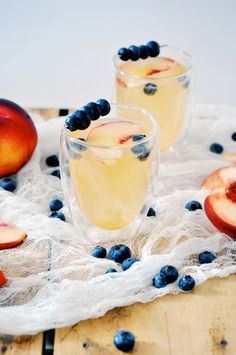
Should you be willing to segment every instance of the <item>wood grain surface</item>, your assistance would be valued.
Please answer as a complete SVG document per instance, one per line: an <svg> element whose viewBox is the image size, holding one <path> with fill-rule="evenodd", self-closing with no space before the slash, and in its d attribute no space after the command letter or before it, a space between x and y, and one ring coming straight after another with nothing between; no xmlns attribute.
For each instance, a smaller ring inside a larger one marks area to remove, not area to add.
<svg viewBox="0 0 236 355"><path fill-rule="evenodd" d="M136 338L136 344L131 354L148 355L236 355L236 274L223 279L211 279L200 285L189 293L181 293L177 295L168 295L145 304L138 303L128 307L114 309L101 318L84 321L70 328L58 329L55 336L54 355L72 354L101 355L122 354L113 346L113 336L117 330L125 329L132 331Z"/></svg>
<svg viewBox="0 0 236 355"><path fill-rule="evenodd" d="M0 338L0 354L9 355L41 355L42 353L43 339L43 335L42 333L35 336L30 336L14 337L5 335L1 335Z"/></svg>

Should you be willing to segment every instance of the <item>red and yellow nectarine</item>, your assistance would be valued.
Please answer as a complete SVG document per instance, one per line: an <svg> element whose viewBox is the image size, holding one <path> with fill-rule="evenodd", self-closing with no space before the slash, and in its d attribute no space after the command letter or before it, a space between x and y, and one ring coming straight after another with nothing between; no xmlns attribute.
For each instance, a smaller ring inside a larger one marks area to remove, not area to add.
<svg viewBox="0 0 236 355"><path fill-rule="evenodd" d="M15 173L28 161L33 153L37 143L37 131L31 118L25 110L16 104L8 100L0 98L0 177Z"/></svg>

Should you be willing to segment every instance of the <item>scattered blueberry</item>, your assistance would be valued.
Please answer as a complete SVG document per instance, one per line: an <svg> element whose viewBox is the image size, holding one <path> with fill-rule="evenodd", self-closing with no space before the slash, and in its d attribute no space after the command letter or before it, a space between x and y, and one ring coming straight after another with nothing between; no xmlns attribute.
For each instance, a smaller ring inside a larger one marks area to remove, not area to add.
<svg viewBox="0 0 236 355"><path fill-rule="evenodd" d="M157 288L162 288L166 286L167 284L166 276L165 275L161 273L157 273L154 277L152 281L153 282L153 286Z"/></svg>
<svg viewBox="0 0 236 355"><path fill-rule="evenodd" d="M59 178L60 179L61 178L60 171L61 170L57 169L55 170L50 174L52 175Z"/></svg>
<svg viewBox="0 0 236 355"><path fill-rule="evenodd" d="M56 218L59 219L63 221L65 221L65 215L61 212L52 212L50 216L48 217L52 218Z"/></svg>
<svg viewBox="0 0 236 355"><path fill-rule="evenodd" d="M1 186L4 190L12 192L16 189L17 185L16 181L10 178L4 178L0 183L0 188Z"/></svg>
<svg viewBox="0 0 236 355"><path fill-rule="evenodd" d="M137 258L128 258L124 260L122 264L122 270L124 271L128 269L136 262L140 261L141 260Z"/></svg>
<svg viewBox="0 0 236 355"><path fill-rule="evenodd" d="M108 258L115 261L115 262L120 263L121 263L126 259L131 257L131 251L128 246L121 244L116 245L112 246L108 254Z"/></svg>
<svg viewBox="0 0 236 355"><path fill-rule="evenodd" d="M166 278L167 284L172 283L176 281L178 277L178 272L176 268L177 267L175 267L171 265L166 265L161 268L160 273L164 274Z"/></svg>
<svg viewBox="0 0 236 355"><path fill-rule="evenodd" d="M149 54L149 51L147 46L143 45L142 45L139 47L140 51L140 57L141 59L145 59L148 58Z"/></svg>
<svg viewBox="0 0 236 355"><path fill-rule="evenodd" d="M52 212L59 211L63 206L63 204L61 200L58 199L54 199L50 201L50 206L49 204L50 209Z"/></svg>
<svg viewBox="0 0 236 355"><path fill-rule="evenodd" d="M234 132L231 137L233 141L236 141L236 132Z"/></svg>
<svg viewBox="0 0 236 355"><path fill-rule="evenodd" d="M150 217L155 217L156 215L156 214L155 210L151 207L150 207L147 213L147 216Z"/></svg>
<svg viewBox="0 0 236 355"><path fill-rule="evenodd" d="M46 164L51 167L55 167L59 166L59 160L57 155L52 155L46 158Z"/></svg>
<svg viewBox="0 0 236 355"><path fill-rule="evenodd" d="M132 139L134 142L142 139L146 137L145 135L141 134L137 135L133 135L132 138Z"/></svg>
<svg viewBox="0 0 236 355"><path fill-rule="evenodd" d="M179 285L180 289L182 289L184 291L190 291L195 285L195 281L193 277L189 275L188 275L181 277L179 281Z"/></svg>
<svg viewBox="0 0 236 355"><path fill-rule="evenodd" d="M196 211L198 209L202 209L202 205L200 204L201 203L195 200L191 200L193 201L189 201L187 204L186 202L185 209L188 209L190 211Z"/></svg>
<svg viewBox="0 0 236 355"><path fill-rule="evenodd" d="M215 258L216 260L216 256L212 253L208 251L203 251L205 252L201 252L199 255L199 262L200 264L211 263Z"/></svg>
<svg viewBox="0 0 236 355"><path fill-rule="evenodd" d="M85 106L91 108L93 112L93 114L91 120L95 120L99 119L100 115L100 112L98 104L94 102L90 102Z"/></svg>
<svg viewBox="0 0 236 355"><path fill-rule="evenodd" d="M147 44L148 49L149 53L150 58L151 57L155 57L159 55L160 51L160 47L158 43L154 41L149 41Z"/></svg>
<svg viewBox="0 0 236 355"><path fill-rule="evenodd" d="M107 273L112 273L117 272L117 270L113 268L109 268L106 272Z"/></svg>
<svg viewBox="0 0 236 355"><path fill-rule="evenodd" d="M144 88L143 90L145 94L149 95L150 96L154 95L156 93L157 89L157 85L153 83L147 83Z"/></svg>
<svg viewBox="0 0 236 355"><path fill-rule="evenodd" d="M118 349L124 352L130 352L133 348L135 343L135 339L134 335L130 332L125 330L121 330L117 332L114 337L113 342L117 349Z"/></svg>
<svg viewBox="0 0 236 355"><path fill-rule="evenodd" d="M129 55L131 60L133 61L137 61L140 57L140 51L139 47L135 46L136 45L132 45L128 48L129 52Z"/></svg>
<svg viewBox="0 0 236 355"><path fill-rule="evenodd" d="M211 152L218 154L221 154L222 153L224 149L222 145L218 143L212 143L209 148Z"/></svg>
<svg viewBox="0 0 236 355"><path fill-rule="evenodd" d="M150 154L150 151L147 149L146 144L139 144L131 148L131 150L136 156L137 154L137 158L142 161L147 159Z"/></svg>
<svg viewBox="0 0 236 355"><path fill-rule="evenodd" d="M97 99L97 104L98 104L101 116L103 116L108 115L111 109L110 105L108 101L104 99L99 99L98 101Z"/></svg>
<svg viewBox="0 0 236 355"><path fill-rule="evenodd" d="M96 246L92 251L92 256L99 258L105 258L107 253L106 249L104 247L100 246Z"/></svg>
<svg viewBox="0 0 236 355"><path fill-rule="evenodd" d="M119 56L121 60L126 61L130 59L130 54L128 49L126 48L120 48L118 51L118 56Z"/></svg>

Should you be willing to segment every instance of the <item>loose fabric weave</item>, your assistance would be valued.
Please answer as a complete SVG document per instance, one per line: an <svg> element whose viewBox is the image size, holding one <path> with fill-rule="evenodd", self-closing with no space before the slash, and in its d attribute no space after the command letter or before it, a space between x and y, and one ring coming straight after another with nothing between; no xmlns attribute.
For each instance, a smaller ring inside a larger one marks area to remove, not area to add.
<svg viewBox="0 0 236 355"><path fill-rule="evenodd" d="M231 138L231 134L236 131L236 109L220 106L199 105L197 109L188 138L188 144L184 146L179 145L176 151L162 156L161 162L158 188L152 205L157 211L157 218L146 218L141 233L130 240L107 240L100 243L108 249L112 244L121 242L126 244L131 248L133 256L141 258L141 262L136 263L127 271L107 274L106 269L113 267L120 271L120 266L107 259L98 259L91 256L91 250L100 240L89 241L79 234L72 225L67 208L63 207L62 211L66 217L66 223L56 219L48 218L50 201L54 196L64 200L60 178L49 175L55 168L46 167L45 158L58 152L60 131L65 119L57 118L45 122L38 116L33 116L39 135L39 144L32 158L26 166L20 170L16 176L18 186L14 194L0 189L0 220L5 223L13 224L27 232L28 239L18 248L0 251L0 266L10 281L0 289L0 332L13 335L32 334L51 328L69 326L81 320L100 316L112 308L139 302L147 302L170 293L180 293L177 282L159 290L152 286L152 278L164 264L176 265L180 275L190 274L196 279L196 286L212 277L224 277L236 271L236 242L218 231L205 216L204 210L190 212L184 208L187 201L194 199L203 203L208 191L201 190L201 184L204 178L214 170L230 164L209 151L209 145L214 142L222 144L226 152L236 152L236 143ZM198 261L198 253L207 250L211 251L218 256L211 264L200 265Z"/></svg>

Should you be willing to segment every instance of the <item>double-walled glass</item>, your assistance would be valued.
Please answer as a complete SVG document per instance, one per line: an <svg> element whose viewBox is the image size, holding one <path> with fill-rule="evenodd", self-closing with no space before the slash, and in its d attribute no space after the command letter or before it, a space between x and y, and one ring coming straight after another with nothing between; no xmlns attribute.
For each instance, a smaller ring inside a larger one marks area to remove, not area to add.
<svg viewBox="0 0 236 355"><path fill-rule="evenodd" d="M66 200L74 224L85 238L128 237L134 235L137 231L150 206L157 181L158 165L158 134L155 120L152 115L144 110L133 107L112 104L110 113L106 116L94 121L87 130L72 132L63 127L61 138L61 150L60 157L62 181Z"/></svg>
<svg viewBox="0 0 236 355"><path fill-rule="evenodd" d="M160 49L160 56L154 58L140 59L137 61L131 61L125 62L120 60L118 56L113 57L116 70L115 84L116 88L115 101L120 104L129 104L137 106L147 110L155 117L158 123L160 138L160 151L163 152L171 148L179 141L183 142L183 138L186 137L190 117L192 109L192 71L191 58L189 54L181 49L176 48L168 45L163 45Z"/></svg>

